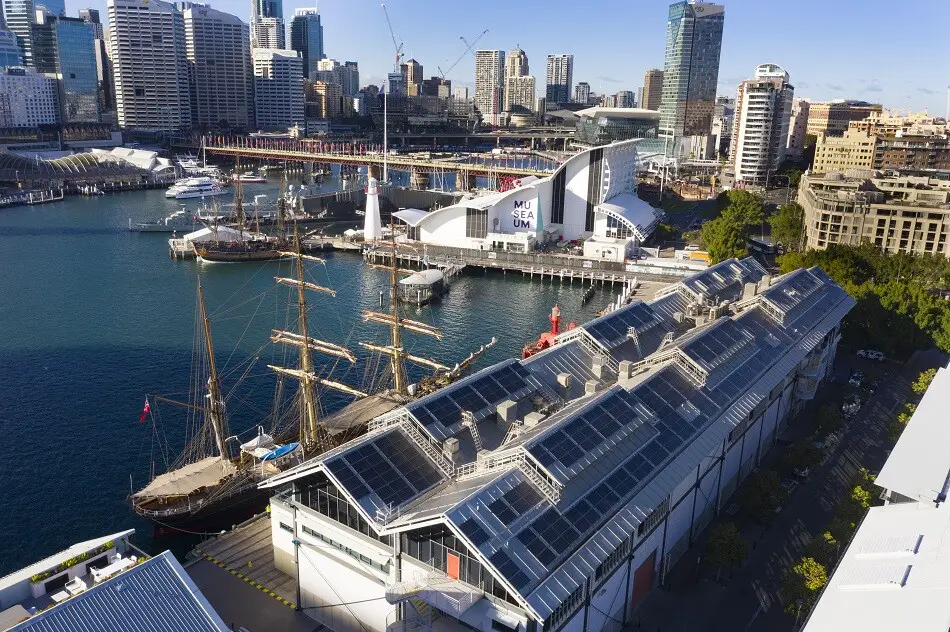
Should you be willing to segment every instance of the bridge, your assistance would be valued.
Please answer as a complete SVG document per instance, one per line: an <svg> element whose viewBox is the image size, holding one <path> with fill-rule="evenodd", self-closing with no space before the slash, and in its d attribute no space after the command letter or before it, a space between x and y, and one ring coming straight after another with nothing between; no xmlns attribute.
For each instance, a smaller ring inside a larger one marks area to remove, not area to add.
<svg viewBox="0 0 950 632"><path fill-rule="evenodd" d="M244 137L206 137L204 147L208 153L263 160L383 167L384 156L379 145L359 142L334 142L310 140L276 139ZM422 151L412 154L390 154L386 161L390 169L423 174L453 172L464 178L485 177L518 177L537 176L544 177L551 174L557 166L556 162L534 155L502 155L482 154L445 157L433 157Z"/></svg>

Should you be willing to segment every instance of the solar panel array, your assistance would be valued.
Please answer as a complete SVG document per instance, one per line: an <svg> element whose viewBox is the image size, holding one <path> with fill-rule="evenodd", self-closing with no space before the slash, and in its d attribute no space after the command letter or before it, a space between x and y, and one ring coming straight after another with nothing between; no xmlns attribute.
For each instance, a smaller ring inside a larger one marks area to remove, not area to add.
<svg viewBox="0 0 950 632"><path fill-rule="evenodd" d="M683 281L684 285L709 298L729 298L729 296L718 296L728 289L738 290L738 287L747 282L758 282L766 272L761 267L744 259L740 261L727 261L712 267Z"/></svg>
<svg viewBox="0 0 950 632"><path fill-rule="evenodd" d="M344 488L359 502L369 499L370 504L377 510L405 503L443 480L443 474L430 459L397 427L326 462L326 466ZM382 505L371 498L372 493L377 496Z"/></svg>
<svg viewBox="0 0 950 632"><path fill-rule="evenodd" d="M556 476L567 478L574 473L578 464L582 461L586 464L596 456L591 453L623 429L642 425L650 419L651 411L645 409L631 393L621 388L616 388L613 392L580 415L571 419L555 430L547 433L529 445L528 452L550 472Z"/></svg>
<svg viewBox="0 0 950 632"><path fill-rule="evenodd" d="M662 320L647 303L639 302L612 312L584 326L588 333L608 350L615 348L627 340L629 328L633 328L640 335L661 324Z"/></svg>
<svg viewBox="0 0 950 632"><path fill-rule="evenodd" d="M510 526L515 520L540 503L543 498L542 494L530 482L522 481L488 505L489 510L506 526Z"/></svg>
<svg viewBox="0 0 950 632"><path fill-rule="evenodd" d="M457 434L461 428L461 414L463 410L471 412L477 421L491 415L499 403L509 399L516 401L536 391L538 387L527 369L514 360L504 364L498 365L491 370L478 373L454 388L444 389L430 396L421 399L407 406L407 410L414 415L430 434L438 440L443 440Z"/></svg>
<svg viewBox="0 0 950 632"><path fill-rule="evenodd" d="M708 373L738 354L745 348L747 352L753 350L755 345L752 335L733 319L725 318L719 320L711 327L683 347L683 351L689 355L700 367Z"/></svg>

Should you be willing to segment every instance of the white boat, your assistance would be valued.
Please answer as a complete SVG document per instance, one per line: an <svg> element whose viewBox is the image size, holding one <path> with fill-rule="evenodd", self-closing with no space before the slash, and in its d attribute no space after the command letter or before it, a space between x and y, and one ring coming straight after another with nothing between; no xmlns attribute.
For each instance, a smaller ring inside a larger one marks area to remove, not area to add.
<svg viewBox="0 0 950 632"><path fill-rule="evenodd" d="M199 229L200 222L195 214L194 214L183 209L175 212L163 219L152 222L132 223L131 218L129 224L129 230L139 232L163 232L167 233L176 232L189 233Z"/></svg>
<svg viewBox="0 0 950 632"><path fill-rule="evenodd" d="M178 199L198 198L212 196L220 195L226 192L225 188L220 185L213 178L205 177L190 178L184 181L177 183L166 191L166 197Z"/></svg>
<svg viewBox="0 0 950 632"><path fill-rule="evenodd" d="M251 171L249 171L242 174L235 174L233 177L234 181L238 181L242 183L266 183L267 181L265 177L257 174Z"/></svg>

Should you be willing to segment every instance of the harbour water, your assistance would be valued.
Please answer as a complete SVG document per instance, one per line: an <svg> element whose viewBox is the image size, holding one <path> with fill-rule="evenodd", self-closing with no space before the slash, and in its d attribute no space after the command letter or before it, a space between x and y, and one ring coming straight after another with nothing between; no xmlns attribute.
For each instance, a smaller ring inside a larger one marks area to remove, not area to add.
<svg viewBox="0 0 950 632"><path fill-rule="evenodd" d="M140 546L174 546L174 542L150 542L152 527L136 517L124 502L131 486L139 488L166 466L151 422L137 422L147 393L186 399L189 390L195 327L196 281L201 277L211 317L218 364L228 401L231 431L245 440L272 410L274 379L265 365L283 362L285 351L268 344L271 329L285 326L288 287L278 289L273 277L292 275L287 263L245 264L206 264L168 259L166 235L128 233L128 221L152 221L179 209L181 201L166 199L160 189L86 198L74 197L49 205L0 210L0 412L0 575L82 540L131 527L138 528ZM548 326L547 315L556 301L567 319L587 320L609 299L604 293L582 309L580 287L481 272L458 277L444 301L408 314L443 329L443 341L406 333L408 350L452 364L495 335L500 340L478 367L518 354L522 345ZM358 340L385 341L386 330L359 320L360 309L378 308L381 292L387 289L388 273L365 266L357 255L329 254L325 267L308 263L311 280L337 290L337 296L313 295L310 314L311 335L358 350ZM187 415L181 408L157 405L158 436L175 456L181 448ZM365 383L369 363L362 361L352 367L339 366L333 378L358 386ZM245 196L277 192L274 184L246 185ZM329 393L322 403L329 412L348 401ZM197 208L197 200L186 200L187 208Z"/></svg>

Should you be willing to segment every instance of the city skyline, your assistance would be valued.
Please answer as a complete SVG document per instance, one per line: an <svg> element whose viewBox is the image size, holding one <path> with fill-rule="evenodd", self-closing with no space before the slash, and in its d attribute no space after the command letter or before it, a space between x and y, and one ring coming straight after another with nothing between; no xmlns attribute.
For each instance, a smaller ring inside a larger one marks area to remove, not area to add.
<svg viewBox="0 0 950 632"><path fill-rule="evenodd" d="M761 5L749 0L728 0L717 94L730 96L752 68L762 63L778 63L796 77L796 95L821 101L839 98L862 99L890 107L945 115L948 78L933 75L930 47L907 45L926 40L940 41L939 21L920 21L919 15L938 14L943 5L934 0L923 0L912 13L888 13L888 37L881 37L880 11L888 8L881 0L865 3L859 13L848 7L807 0L800 2L796 11L783 14L781 30L753 28L762 15ZM637 8L636 20L603 20L596 16L628 10L619 0L602 0L599 11L589 13L600 35L586 44L575 38L581 13L567 20L561 12L544 13L529 5L486 0L478 14L431 0L390 0L387 4L397 38L403 40L405 58L413 57L432 69L449 67L465 48L458 36L473 40L484 28L490 29L475 48L509 50L518 44L533 59L544 59L549 54L564 52L575 55L574 82L587 81L596 94L613 94L622 90L638 90L647 68L662 67L668 0L654 0ZM319 6L325 30L325 51L330 58L359 60L363 84L380 84L392 69L393 45L378 0L323 1ZM474 88L474 56L470 54L448 76L455 85ZM248 23L249 6L245 0L211 1L212 8L232 13ZM105 1L83 2L67 2L67 16L86 6L105 12ZM288 25L296 8L314 7L315 2L285 1L283 18ZM873 36L874 58L866 54ZM813 19L822 15L821 30ZM425 15L425 29L420 24L419 15ZM834 45L834 56L829 57L828 47ZM494 19L492 15L505 15L505 20ZM524 30L525 19L534 26ZM866 69L873 64L873 75Z"/></svg>

